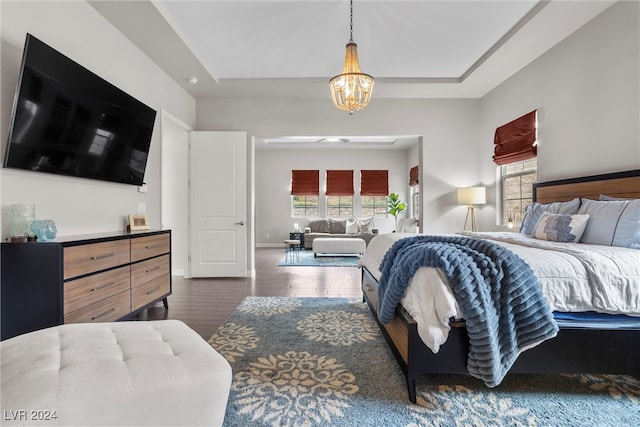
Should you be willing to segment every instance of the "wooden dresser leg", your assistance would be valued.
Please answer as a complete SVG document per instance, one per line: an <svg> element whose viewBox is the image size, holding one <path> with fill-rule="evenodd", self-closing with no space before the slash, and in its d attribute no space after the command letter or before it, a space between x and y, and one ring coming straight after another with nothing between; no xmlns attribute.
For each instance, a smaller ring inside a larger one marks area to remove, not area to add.
<svg viewBox="0 0 640 427"><path fill-rule="evenodd" d="M163 297L163 304L165 309L168 309L168 301L166 296L164 299Z"/></svg>

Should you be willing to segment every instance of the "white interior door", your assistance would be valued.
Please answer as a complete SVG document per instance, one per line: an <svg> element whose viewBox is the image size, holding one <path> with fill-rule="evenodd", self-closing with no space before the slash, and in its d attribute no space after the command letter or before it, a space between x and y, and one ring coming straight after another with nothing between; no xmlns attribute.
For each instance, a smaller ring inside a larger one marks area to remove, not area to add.
<svg viewBox="0 0 640 427"><path fill-rule="evenodd" d="M191 277L248 277L247 258L247 137L245 132L204 132L198 131L190 133L190 261Z"/></svg>

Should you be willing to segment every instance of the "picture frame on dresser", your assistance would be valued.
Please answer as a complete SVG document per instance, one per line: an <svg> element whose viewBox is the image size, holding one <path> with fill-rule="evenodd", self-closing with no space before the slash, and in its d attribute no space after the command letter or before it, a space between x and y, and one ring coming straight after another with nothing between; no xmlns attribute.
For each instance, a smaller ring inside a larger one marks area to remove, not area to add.
<svg viewBox="0 0 640 427"><path fill-rule="evenodd" d="M128 227L130 231L136 231L147 230L150 228L148 216L144 214L129 214L129 222Z"/></svg>

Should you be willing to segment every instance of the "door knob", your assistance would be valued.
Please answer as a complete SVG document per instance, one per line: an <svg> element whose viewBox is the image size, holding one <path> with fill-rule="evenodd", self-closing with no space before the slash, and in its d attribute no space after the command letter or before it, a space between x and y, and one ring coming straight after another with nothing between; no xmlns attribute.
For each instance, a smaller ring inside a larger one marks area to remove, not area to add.
<svg viewBox="0 0 640 427"><path fill-rule="evenodd" d="M239 222L234 223L237 225L244 225L244 221L240 220L242 221Z"/></svg>

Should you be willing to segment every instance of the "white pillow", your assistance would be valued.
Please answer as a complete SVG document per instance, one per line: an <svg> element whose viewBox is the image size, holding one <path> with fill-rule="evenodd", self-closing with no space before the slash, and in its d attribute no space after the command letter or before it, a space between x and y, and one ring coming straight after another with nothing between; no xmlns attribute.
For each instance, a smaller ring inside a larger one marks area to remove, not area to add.
<svg viewBox="0 0 640 427"><path fill-rule="evenodd" d="M582 236L589 220L589 215L579 215L555 214L547 212L543 212L535 228L534 235L536 239L560 242L566 242L577 243Z"/></svg>
<svg viewBox="0 0 640 427"><path fill-rule="evenodd" d="M358 232L361 233L372 233L373 223L373 217L369 218L358 218Z"/></svg>
<svg viewBox="0 0 640 427"><path fill-rule="evenodd" d="M347 219L345 229L345 233L348 234L357 234L358 232L358 223L357 219Z"/></svg>

